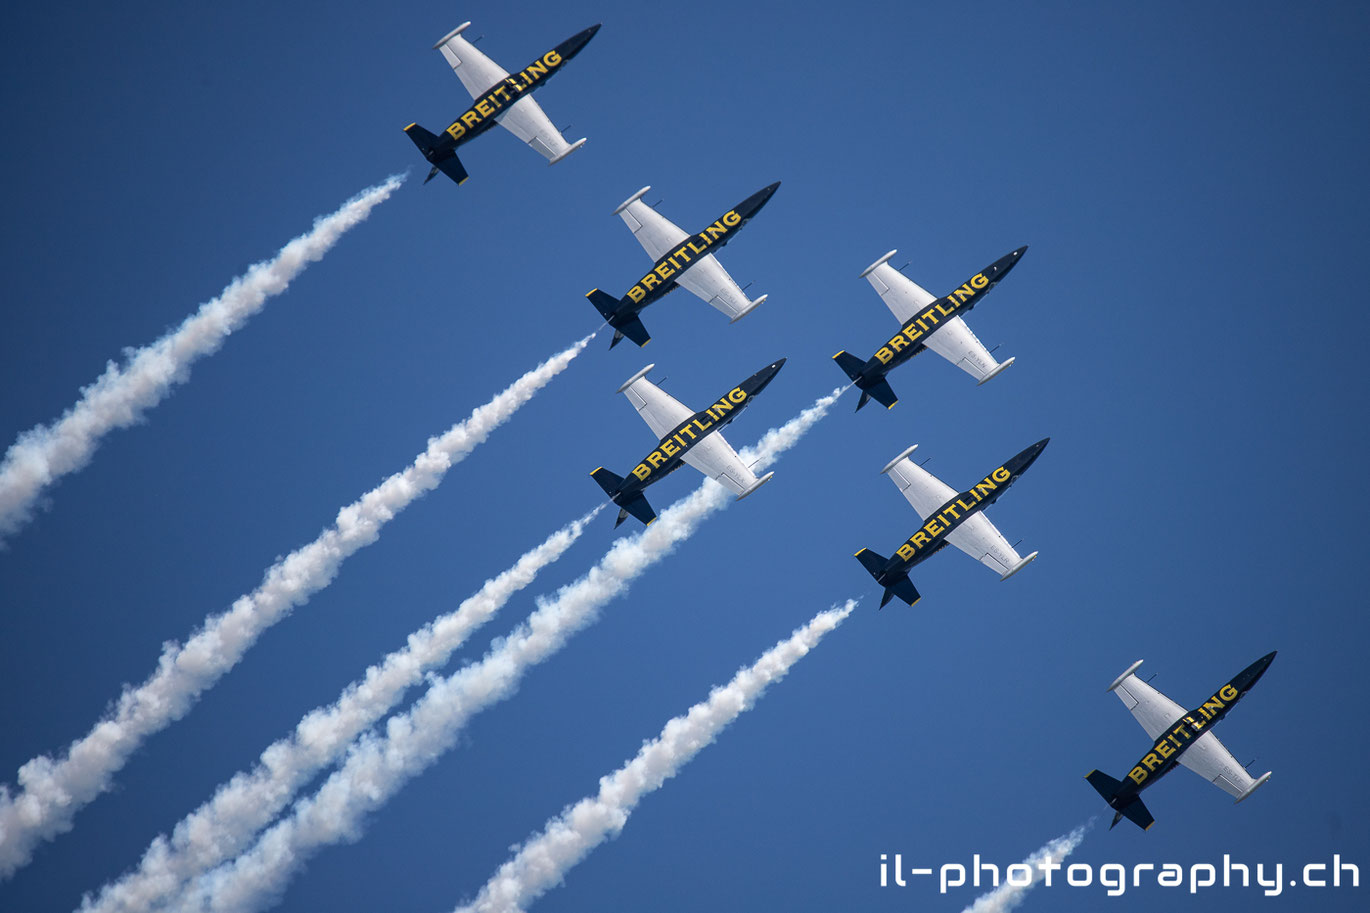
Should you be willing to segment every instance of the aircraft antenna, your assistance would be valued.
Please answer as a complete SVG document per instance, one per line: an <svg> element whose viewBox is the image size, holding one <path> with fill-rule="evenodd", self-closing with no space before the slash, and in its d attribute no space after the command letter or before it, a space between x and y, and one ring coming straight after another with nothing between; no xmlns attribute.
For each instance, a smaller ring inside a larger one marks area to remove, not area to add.
<svg viewBox="0 0 1370 913"><path fill-rule="evenodd" d="M470 42L474 45L483 39L484 35L482 34L478 36Z"/></svg>
<svg viewBox="0 0 1370 913"><path fill-rule="evenodd" d="M901 266L896 269L902 273L905 268L911 264L911 260L906 262Z"/></svg>
<svg viewBox="0 0 1370 913"><path fill-rule="evenodd" d="M1254 756L1251 761L1246 762L1243 766L1248 769L1248 773L1251 765L1255 763L1258 758Z"/></svg>
<svg viewBox="0 0 1370 913"><path fill-rule="evenodd" d="M749 288L752 283L753 285L754 279L753 281L749 281L746 285L742 286L741 290L745 292L747 288Z"/></svg>
<svg viewBox="0 0 1370 913"><path fill-rule="evenodd" d="M993 354L993 352L997 351L997 349L1001 347L1002 344L996 344L993 348L989 350L989 354Z"/></svg>
<svg viewBox="0 0 1370 913"><path fill-rule="evenodd" d="M921 467L925 466L931 459L931 455L922 461L919 465Z"/></svg>
<svg viewBox="0 0 1370 913"><path fill-rule="evenodd" d="M1018 541L1013 544L1012 548L1016 549L1017 547L1023 540L1021 537Z"/></svg>
<svg viewBox="0 0 1370 913"><path fill-rule="evenodd" d="M573 125L573 123L568 123L568 124L560 128L560 132L565 133L569 131Z"/></svg>
<svg viewBox="0 0 1370 913"><path fill-rule="evenodd" d="M664 198L660 198L654 203L649 204L650 207L654 209L661 204L664 200Z"/></svg>
<svg viewBox="0 0 1370 913"><path fill-rule="evenodd" d="M1156 676L1156 673L1153 673L1145 682L1149 684Z"/></svg>

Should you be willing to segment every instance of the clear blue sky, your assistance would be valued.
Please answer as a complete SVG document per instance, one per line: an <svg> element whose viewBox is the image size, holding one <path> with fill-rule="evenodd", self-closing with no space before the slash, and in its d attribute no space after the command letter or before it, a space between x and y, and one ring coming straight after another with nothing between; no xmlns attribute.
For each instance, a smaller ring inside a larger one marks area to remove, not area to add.
<svg viewBox="0 0 1370 913"><path fill-rule="evenodd" d="M654 441L614 388L648 361L695 407L781 355L788 365L727 435L740 448L842 381L832 352L871 353L896 324L858 271L893 246L913 279L939 294L1020 244L1031 250L969 321L981 339L1018 363L985 387L929 354L892 374L900 405L853 414L852 393L782 462L768 487L716 517L502 704L477 718L460 745L371 819L360 842L321 853L289 890L282 910L445 910L472 894L518 842L635 752L643 740L821 608L859 594L858 612L538 905L538 910L633 909L960 910L976 893L877 887L879 854L901 852L911 864L1015 860L1106 808L1082 778L1093 767L1121 778L1149 741L1105 686L1135 659L1176 702L1189 707L1269 649L1280 658L1218 733L1234 754L1275 778L1242 806L1186 772L1145 794L1157 827L1096 829L1072 858L1090 862L1323 862L1341 852L1370 880L1364 547L1365 291L1366 10L1351 4L1133 7L1050 4L846 4L809 10L745 4L246 4L129 10L106 4L16 7L0 43L5 226L0 428L4 441L59 414L123 347L148 342L356 191L408 167L411 181L208 360L141 426L109 436L89 467L51 489L51 505L0 554L0 776L86 732L121 686L151 672L160 648L258 584L262 572L480 402L599 323L586 290L623 291L649 263L611 209L642 185L688 231L775 179L784 185L721 260L768 303L736 325L682 291L644 312L653 344L592 349L257 647L183 721L147 742L104 795L0 891L5 910L64 910L138 860L147 843L405 636L601 498L587 472L602 464L623 473ZM888 554L918 521L879 468L910 443L956 489L1048 434L1052 446L989 515L1039 561L1006 584L960 553L942 553L914 573L923 602L876 612L879 593L851 555L864 545ZM511 70L594 21L604 29L539 98L552 120L590 143L554 169L502 130L466 146L467 185L419 184L427 168L400 130L413 120L440 131L469 101L432 42L468 18L483 50ZM607 516L461 654L470 660L532 608L532 597L580 575L615 539ZM1255 890L1201 893L1131 890L1116 909L1246 910ZM1364 910L1361 892L1287 888L1271 909ZM1102 892L1056 888L1030 896L1027 909L1099 910ZM659 509L697 484L689 469L650 489Z"/></svg>

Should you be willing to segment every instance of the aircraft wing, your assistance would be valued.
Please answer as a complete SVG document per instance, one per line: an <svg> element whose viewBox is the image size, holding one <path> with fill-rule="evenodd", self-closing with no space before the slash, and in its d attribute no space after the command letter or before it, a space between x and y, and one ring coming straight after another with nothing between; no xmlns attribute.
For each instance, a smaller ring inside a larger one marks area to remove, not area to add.
<svg viewBox="0 0 1370 913"><path fill-rule="evenodd" d="M923 337L924 345L980 381L986 380L1000 365L960 317L956 316L941 323L933 332Z"/></svg>
<svg viewBox="0 0 1370 913"><path fill-rule="evenodd" d="M920 518L925 520L958 493L927 471L913 462L906 454L897 460L885 471L904 495Z"/></svg>
<svg viewBox="0 0 1370 913"><path fill-rule="evenodd" d="M568 144L530 95L526 95L496 116L497 122L554 164L580 144ZM472 98L479 98L509 75L504 69L477 49L461 35L469 21L442 40L437 46Z"/></svg>
<svg viewBox="0 0 1370 913"><path fill-rule="evenodd" d="M1187 713L1184 709L1149 684L1130 674L1113 690L1153 740L1172 728L1176 722ZM1198 747L1197 743L1189 751Z"/></svg>
<svg viewBox="0 0 1370 913"><path fill-rule="evenodd" d="M659 440L692 415L693 411L649 381L643 376L654 366L650 365L623 387L622 391Z"/></svg>
<svg viewBox="0 0 1370 913"><path fill-rule="evenodd" d="M924 311L938 299L888 264L887 259L897 251L891 251L864 275L902 326L918 314Z"/></svg>
<svg viewBox="0 0 1370 913"><path fill-rule="evenodd" d="M1212 733L1208 732L1199 737L1179 758L1179 763L1212 783L1239 800L1252 789L1256 781Z"/></svg>
<svg viewBox="0 0 1370 913"><path fill-rule="evenodd" d="M675 277L677 283L725 314L732 320L736 320L748 311L753 304L713 254L695 260L686 271Z"/></svg>
<svg viewBox="0 0 1370 913"><path fill-rule="evenodd" d="M715 432L706 436L685 453L683 458L685 462L726 487L739 497L759 484L758 480L720 433Z"/></svg>
<svg viewBox="0 0 1370 913"><path fill-rule="evenodd" d="M1022 558L981 510L972 515L946 536L947 540L964 552L1002 576L1022 564Z"/></svg>
<svg viewBox="0 0 1370 913"><path fill-rule="evenodd" d="M642 196L650 189L649 185L644 187L616 210L636 239L655 262L667 253L677 248L691 236L641 200Z"/></svg>

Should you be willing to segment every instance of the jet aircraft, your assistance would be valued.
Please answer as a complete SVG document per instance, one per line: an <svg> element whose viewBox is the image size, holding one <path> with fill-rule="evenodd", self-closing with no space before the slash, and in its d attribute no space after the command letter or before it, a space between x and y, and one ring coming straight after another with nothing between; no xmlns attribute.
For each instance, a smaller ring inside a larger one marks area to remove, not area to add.
<svg viewBox="0 0 1370 913"><path fill-rule="evenodd" d="M617 391L625 394L652 431L660 439L656 447L624 479L600 466L590 475L620 509L615 528L630 514L648 526L657 517L642 493L644 489L687 463L720 483L742 499L756 490L773 476L773 471L758 479L718 431L730 422L768 385L787 360L783 358L760 370L730 390L705 409L696 413L644 378L656 365L648 365L625 382Z"/></svg>
<svg viewBox="0 0 1370 913"><path fill-rule="evenodd" d="M613 211L622 218L644 249L655 261L654 266L619 299L596 288L586 295L615 332L609 348L614 347L625 336L641 347L651 339L638 315L642 310L678 286L683 286L736 322L767 299L766 294L750 301L714 255L714 251L724 246L769 200L781 184L776 182L753 194L692 237L640 199L651 187L645 186Z"/></svg>
<svg viewBox="0 0 1370 913"><path fill-rule="evenodd" d="M1085 778L1115 811L1110 830L1124 816L1146 830L1155 822L1138 794L1180 764L1232 795L1239 804L1270 778L1271 771L1253 779L1209 730L1258 682L1277 654L1273 651L1248 666L1196 709L1188 712L1134 674L1143 661L1135 662L1109 686L1156 743L1129 772L1127 781L1120 782L1094 769Z"/></svg>
<svg viewBox="0 0 1370 913"><path fill-rule="evenodd" d="M468 20L435 44L473 98L474 104L462 114L438 137L414 123L405 128L405 132L432 166L425 184L440 171L460 185L469 175L455 152L458 147L500 124L549 160L549 165L556 164L585 143L585 138L569 144L531 97L531 93L542 86L588 43L600 27L599 23L578 33L544 54L512 76L460 35L471 24Z"/></svg>
<svg viewBox="0 0 1370 913"><path fill-rule="evenodd" d="M984 477L982 481L959 494L909 458L918 445L911 446L883 468L925 523L888 559L864 547L855 556L884 590L881 609L896 595L911 606L921 598L908 576L908 571L950 543L1007 579L1017 573L1037 557L1038 551L1021 558L982 511L995 502L1037 458L1051 439L1046 438L1022 451Z"/></svg>
<svg viewBox="0 0 1370 913"><path fill-rule="evenodd" d="M1017 263L1026 250L1024 246L999 259L939 300L887 263L897 251L891 250L862 272L902 325L901 330L865 362L843 350L832 357L862 392L856 408L860 410L871 398L891 409L898 400L886 379L887 373L926 349L933 350L977 379L978 384L983 384L1011 366L1014 357L998 364L962 319Z"/></svg>

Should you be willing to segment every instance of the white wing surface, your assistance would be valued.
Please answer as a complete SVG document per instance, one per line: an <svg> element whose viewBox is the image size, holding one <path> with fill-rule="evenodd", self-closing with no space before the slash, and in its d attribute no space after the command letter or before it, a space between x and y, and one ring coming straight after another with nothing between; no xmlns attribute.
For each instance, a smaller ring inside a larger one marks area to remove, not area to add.
<svg viewBox="0 0 1370 913"><path fill-rule="evenodd" d="M691 254L693 260L683 272L677 272L673 280L679 285L736 321L761 302L765 296L752 302L712 254L701 256ZM649 184L615 210L653 261L679 249L691 236L642 200L642 196L651 188Z"/></svg>
<svg viewBox="0 0 1370 913"><path fill-rule="evenodd" d="M655 366L648 365L620 389L659 440L692 415L693 411L646 379L644 375Z"/></svg>
<svg viewBox="0 0 1370 913"><path fill-rule="evenodd" d="M1007 541L982 511L975 513L945 537L959 549L1003 577L1023 563L1023 559Z"/></svg>
<svg viewBox="0 0 1370 913"><path fill-rule="evenodd" d="M1255 786L1256 782L1212 733L1204 733L1179 757L1180 764L1216 785L1235 798L1240 799Z"/></svg>
<svg viewBox="0 0 1370 913"><path fill-rule="evenodd" d="M886 467L885 472L904 495L920 518L925 520L957 493L943 482L921 467L911 461L908 455L915 448L911 448Z"/></svg>
<svg viewBox="0 0 1370 913"><path fill-rule="evenodd" d="M619 214L633 235L653 261L659 260L666 253L678 248L690 236L664 216L642 201L642 196L650 189L650 185L644 187L614 211Z"/></svg>
<svg viewBox="0 0 1370 913"><path fill-rule="evenodd" d="M1184 709L1149 684L1141 680L1134 674L1130 674L1113 690L1152 740L1159 738L1162 733L1170 730L1185 713Z"/></svg>
<svg viewBox="0 0 1370 913"><path fill-rule="evenodd" d="M502 111L496 118L499 123L554 164L569 154L585 142L583 138L572 144L567 142L530 95L522 98ZM471 24L467 21L445 37L436 46L474 100L480 97L509 75L504 69L477 49L460 34Z"/></svg>
<svg viewBox="0 0 1370 913"><path fill-rule="evenodd" d="M707 436L686 452L683 459L688 464L723 485L739 497L759 485L759 481L718 431Z"/></svg>
<svg viewBox="0 0 1370 913"><path fill-rule="evenodd" d="M896 251L892 249L863 274L873 287L902 326L933 304L938 299L889 265L887 261Z"/></svg>
<svg viewBox="0 0 1370 913"><path fill-rule="evenodd" d="M926 347L937 353L981 382L988 379L1000 366L961 318L957 316L948 320L944 318L942 322L934 331L922 338Z"/></svg>

